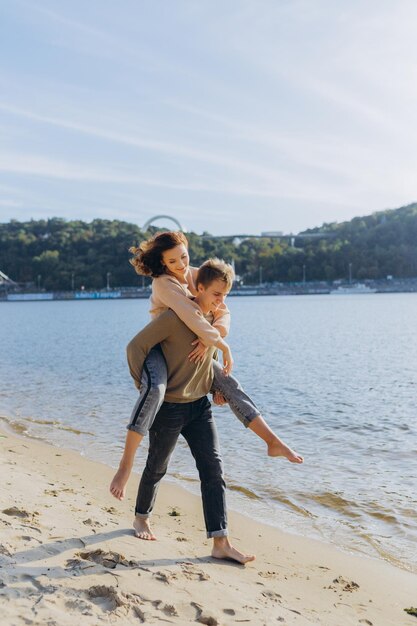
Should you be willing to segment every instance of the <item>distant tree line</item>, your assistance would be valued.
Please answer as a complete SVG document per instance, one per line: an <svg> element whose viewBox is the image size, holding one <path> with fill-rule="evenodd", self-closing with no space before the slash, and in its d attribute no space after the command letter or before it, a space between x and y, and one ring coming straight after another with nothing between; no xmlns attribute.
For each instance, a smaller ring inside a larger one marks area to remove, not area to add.
<svg viewBox="0 0 417 626"><path fill-rule="evenodd" d="M304 232L317 238L296 239L251 238L241 241L213 238L207 232L202 236L188 232L192 264L198 265L208 257L215 255L235 264L236 272L246 284L281 282L296 282L304 280L329 281L348 278L350 265L353 279L380 279L392 274L395 278L417 277L417 207L417 203L399 209L383 211L342 223L331 223ZM105 288L108 283L113 287L140 286L143 282L129 263L129 247L137 244L148 236L137 225L117 220L68 221L58 217L46 220L16 221L0 224L0 269L16 282L48 290L95 289Z"/></svg>

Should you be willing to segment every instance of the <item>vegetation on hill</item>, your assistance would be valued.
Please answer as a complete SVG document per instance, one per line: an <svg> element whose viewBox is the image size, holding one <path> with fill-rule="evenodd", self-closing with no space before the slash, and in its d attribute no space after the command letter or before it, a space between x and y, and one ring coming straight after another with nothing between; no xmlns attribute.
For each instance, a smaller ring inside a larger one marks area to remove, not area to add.
<svg viewBox="0 0 417 626"><path fill-rule="evenodd" d="M215 238L206 233L202 236L192 233L187 233L190 243L190 255L194 266L213 255L235 262L236 272L247 285L261 282L300 282L305 274L306 280L331 280L348 278L350 263L353 279L377 279L392 275L397 278L417 277L417 203L399 209L383 211L342 223L331 223L304 232L316 238L295 238L294 245L288 239L256 238L235 241L230 238ZM137 225L116 220L68 221L60 218L24 222L12 221L0 225L0 269L16 282L49 290L69 290L83 286L87 289L103 289L109 283L111 287L142 285L142 281L129 263L129 247L137 244L147 236Z"/></svg>

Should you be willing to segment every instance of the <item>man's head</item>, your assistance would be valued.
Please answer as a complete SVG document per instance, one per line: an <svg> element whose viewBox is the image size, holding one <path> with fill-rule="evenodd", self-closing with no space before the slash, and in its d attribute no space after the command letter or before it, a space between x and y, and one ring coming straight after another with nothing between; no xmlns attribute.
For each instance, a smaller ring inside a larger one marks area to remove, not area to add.
<svg viewBox="0 0 417 626"><path fill-rule="evenodd" d="M224 301L232 287L234 278L234 272L232 266L217 258L211 258L202 264L198 271L196 279L196 285L198 293L197 300L199 305L204 313L216 310Z"/></svg>

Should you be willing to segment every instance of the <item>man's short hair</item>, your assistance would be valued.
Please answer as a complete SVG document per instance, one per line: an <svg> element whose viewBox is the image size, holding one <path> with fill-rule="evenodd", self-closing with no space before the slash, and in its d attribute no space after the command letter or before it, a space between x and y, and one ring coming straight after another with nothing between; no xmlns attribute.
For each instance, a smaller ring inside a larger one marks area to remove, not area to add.
<svg viewBox="0 0 417 626"><path fill-rule="evenodd" d="M198 271L196 279L196 286L201 285L206 288L215 280L222 280L226 285L229 292L231 290L235 276L234 271L232 266L223 260L216 258L210 258L201 265Z"/></svg>

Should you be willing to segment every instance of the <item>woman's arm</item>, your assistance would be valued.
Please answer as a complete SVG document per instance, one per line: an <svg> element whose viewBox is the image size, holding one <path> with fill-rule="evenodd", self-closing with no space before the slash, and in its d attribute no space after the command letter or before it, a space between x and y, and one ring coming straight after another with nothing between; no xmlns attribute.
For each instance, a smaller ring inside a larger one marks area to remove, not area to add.
<svg viewBox="0 0 417 626"><path fill-rule="evenodd" d="M229 334L230 330L231 315L229 310L225 304L221 304L218 308L214 313L213 325L219 332L222 338L226 337Z"/></svg>
<svg viewBox="0 0 417 626"><path fill-rule="evenodd" d="M164 275L154 279L152 284L153 296L154 302L159 306L164 306L173 310L177 315L202 341L207 346L214 346L221 350L223 354L223 365L226 376L231 373L233 365L233 359L229 346L222 338L220 332L205 319L199 306L189 298L186 295L179 282L175 279L167 275Z"/></svg>
<svg viewBox="0 0 417 626"><path fill-rule="evenodd" d="M221 339L221 333L205 319L198 305L185 295L184 291L176 279L166 275L154 279L152 285L154 301L159 305L172 309L183 322L202 340L205 345L220 347L218 344Z"/></svg>

